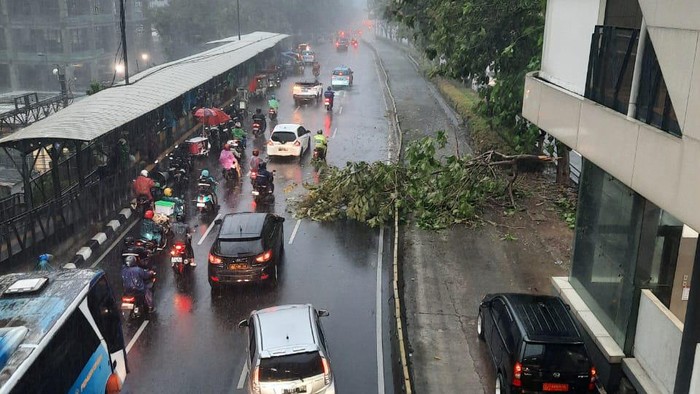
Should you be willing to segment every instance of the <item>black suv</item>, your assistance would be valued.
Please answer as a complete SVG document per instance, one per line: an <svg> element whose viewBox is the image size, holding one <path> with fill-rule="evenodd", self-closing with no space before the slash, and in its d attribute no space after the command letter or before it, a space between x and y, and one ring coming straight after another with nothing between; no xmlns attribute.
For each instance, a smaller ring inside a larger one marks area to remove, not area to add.
<svg viewBox="0 0 700 394"><path fill-rule="evenodd" d="M283 217L268 213L235 213L226 215L221 219L216 220L215 224L220 226L217 237L211 248L208 258L208 280L213 290L224 283L256 282L268 282L273 285L277 285L278 275L278 267L284 247Z"/></svg>
<svg viewBox="0 0 700 394"><path fill-rule="evenodd" d="M496 393L566 392L571 393L588 393L594 391L597 376L584 345L582 336L566 304L559 297L523 294L491 294L484 297L479 307L477 325L478 336L487 343L497 372L496 385Z"/></svg>
<svg viewBox="0 0 700 394"><path fill-rule="evenodd" d="M336 47L337 51L347 51L349 46L349 42L347 38L341 38L336 41Z"/></svg>

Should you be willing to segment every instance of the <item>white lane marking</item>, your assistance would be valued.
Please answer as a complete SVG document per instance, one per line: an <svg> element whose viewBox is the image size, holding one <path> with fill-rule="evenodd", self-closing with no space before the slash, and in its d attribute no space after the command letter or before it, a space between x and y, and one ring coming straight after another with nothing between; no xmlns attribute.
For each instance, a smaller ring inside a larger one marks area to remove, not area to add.
<svg viewBox="0 0 700 394"><path fill-rule="evenodd" d="M218 219L220 218L221 214L217 214L217 215L214 219L210 224L205 232L198 242L197 245L201 245L208 235L212 229L215 225L214 222Z"/></svg>
<svg viewBox="0 0 700 394"><path fill-rule="evenodd" d="M128 354L131 349L135 344L138 339L143 332L145 328L148 324L150 320L144 320L143 322L132 338L128 344L126 348L126 353Z"/></svg>
<svg viewBox="0 0 700 394"><path fill-rule="evenodd" d="M301 106L297 106L293 112L295 113L299 111L297 110L299 110Z"/></svg>
<svg viewBox="0 0 700 394"><path fill-rule="evenodd" d="M300 226L301 220L300 218L296 223L292 233L289 240L288 244L292 244L296 236L298 230Z"/></svg>
<svg viewBox="0 0 700 394"><path fill-rule="evenodd" d="M342 114L343 107L341 106L339 109L339 114Z"/></svg>
<svg viewBox="0 0 700 394"><path fill-rule="evenodd" d="M243 389L245 381L247 377L248 371L247 363L244 361L241 374L236 388L239 389L237 390Z"/></svg>
<svg viewBox="0 0 700 394"><path fill-rule="evenodd" d="M95 268L106 256L117 244L119 242L126 236L129 232L139 221L140 220L135 220L130 226L125 229L122 233L109 247L91 266L91 268Z"/></svg>
<svg viewBox="0 0 700 394"><path fill-rule="evenodd" d="M381 290L382 288L382 270L383 250L384 228L382 225L379 232L379 238L377 262L376 287L376 309L375 313L376 317L376 334L378 381L378 394L384 394L385 390L384 376L383 359L382 314Z"/></svg>
<svg viewBox="0 0 700 394"><path fill-rule="evenodd" d="M337 130L337 126L334 130L332 135L331 138L334 138L336 136Z"/></svg>

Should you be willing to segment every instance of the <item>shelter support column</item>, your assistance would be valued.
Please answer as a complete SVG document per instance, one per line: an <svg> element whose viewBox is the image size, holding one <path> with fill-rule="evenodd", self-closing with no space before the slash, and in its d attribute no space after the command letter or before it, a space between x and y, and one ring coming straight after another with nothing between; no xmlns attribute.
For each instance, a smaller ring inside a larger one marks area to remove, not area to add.
<svg viewBox="0 0 700 394"><path fill-rule="evenodd" d="M696 344L700 343L700 238L698 238L691 277L690 290L687 306L677 369L674 393L681 394L689 393L690 384L694 366L695 353L697 348Z"/></svg>
<svg viewBox="0 0 700 394"><path fill-rule="evenodd" d="M22 164L20 170L24 185L24 198L27 211L33 209L33 196L31 184L31 173L27 161L27 154L23 152L21 155Z"/></svg>

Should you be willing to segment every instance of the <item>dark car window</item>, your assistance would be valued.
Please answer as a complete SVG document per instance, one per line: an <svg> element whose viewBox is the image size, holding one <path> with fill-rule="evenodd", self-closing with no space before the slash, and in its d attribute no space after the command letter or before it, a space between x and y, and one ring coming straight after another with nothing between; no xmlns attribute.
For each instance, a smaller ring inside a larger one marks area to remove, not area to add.
<svg viewBox="0 0 700 394"><path fill-rule="evenodd" d="M499 332L503 338L506 346L507 350L512 352L514 348L514 340L511 329L512 321L506 309L506 307L502 300L498 299L494 300L492 309L494 312L494 320Z"/></svg>
<svg viewBox="0 0 700 394"><path fill-rule="evenodd" d="M214 253L220 256L233 257L241 255L259 254L263 252L263 246L260 239L229 240L223 239L218 239L214 246Z"/></svg>
<svg viewBox="0 0 700 394"><path fill-rule="evenodd" d="M589 360L584 345L580 344L556 344L526 343L523 358L523 364L533 368L545 369L556 368L557 371L566 372L576 372L587 371L589 367Z"/></svg>
<svg viewBox="0 0 700 394"><path fill-rule="evenodd" d="M248 333L249 331L249 355L251 359L251 361L254 359L256 352L255 325L255 321L252 317L249 320Z"/></svg>
<svg viewBox="0 0 700 394"><path fill-rule="evenodd" d="M294 132L281 131L277 131L272 134L271 139L273 141L283 143L291 142L296 141L297 137Z"/></svg>
<svg viewBox="0 0 700 394"><path fill-rule="evenodd" d="M319 352L309 352L277 357L260 359L259 382L265 382L286 381L295 380L302 378L307 378L323 374L323 368L321 358Z"/></svg>

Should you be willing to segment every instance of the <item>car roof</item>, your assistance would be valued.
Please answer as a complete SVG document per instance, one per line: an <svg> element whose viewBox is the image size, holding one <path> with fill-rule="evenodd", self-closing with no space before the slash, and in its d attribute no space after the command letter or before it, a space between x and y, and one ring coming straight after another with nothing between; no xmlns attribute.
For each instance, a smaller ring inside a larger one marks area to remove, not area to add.
<svg viewBox="0 0 700 394"><path fill-rule="evenodd" d="M264 221L268 214L266 213L242 212L244 213L233 213L225 215L222 222L218 237L219 239L223 238L227 239L248 238L260 237Z"/></svg>
<svg viewBox="0 0 700 394"><path fill-rule="evenodd" d="M315 351L319 350L313 327L313 306L309 304L292 304L271 307L251 312L257 317L258 331L260 338L260 357L266 358L283 355Z"/></svg>
<svg viewBox="0 0 700 394"><path fill-rule="evenodd" d="M294 132L296 133L298 129L302 125L298 124L277 124L273 130L273 134L275 132L283 131L288 132Z"/></svg>
<svg viewBox="0 0 700 394"><path fill-rule="evenodd" d="M515 315L514 318L524 333L524 340L538 342L583 343L583 339L579 330L572 318L566 305L559 297L543 295L508 293L500 294L510 306Z"/></svg>
<svg viewBox="0 0 700 394"><path fill-rule="evenodd" d="M350 67L346 66L342 65L344 66L339 66L334 68L334 71L339 70L339 71L350 70Z"/></svg>

